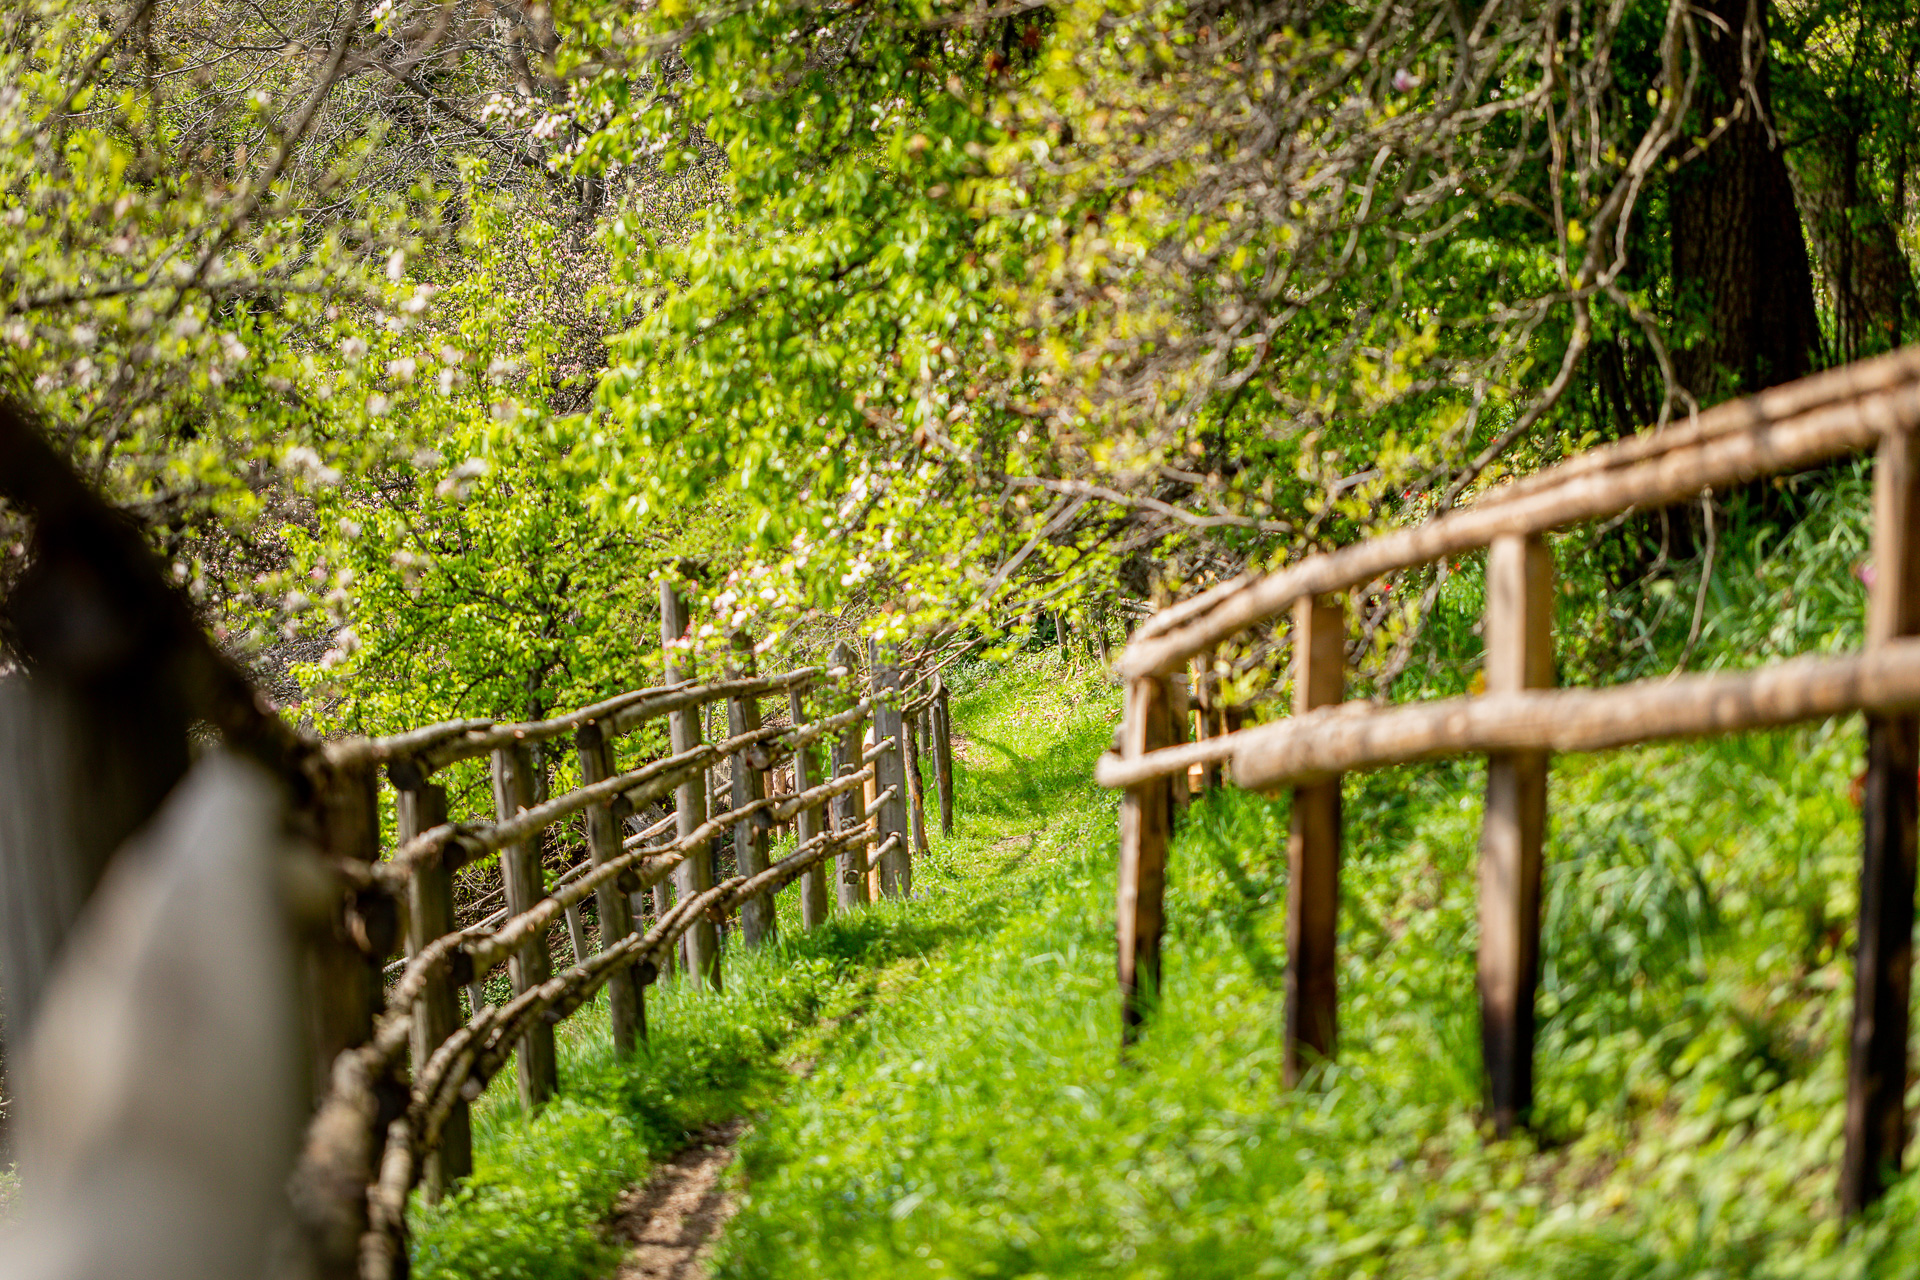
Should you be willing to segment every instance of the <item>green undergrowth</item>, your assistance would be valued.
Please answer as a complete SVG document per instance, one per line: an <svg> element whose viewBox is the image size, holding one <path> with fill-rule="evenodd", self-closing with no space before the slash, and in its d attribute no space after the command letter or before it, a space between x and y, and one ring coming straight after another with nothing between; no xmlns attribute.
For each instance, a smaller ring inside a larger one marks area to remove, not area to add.
<svg viewBox="0 0 1920 1280"><path fill-rule="evenodd" d="M1903 1180L1860 1228L1847 1233L1834 1213L1860 831L1851 789L1863 754L1858 718L1779 732L1557 760L1552 777L1535 1129L1503 1143L1483 1132L1475 973L1477 849L1484 770L1475 762L1397 769L1346 782L1338 1058L1297 1091L1281 1086L1287 802L1228 792L1197 801L1181 824L1170 861L1165 991L1143 1042L1126 1062L1118 1056L1112 925L1117 801L1087 783L1101 741L1062 728L1044 675L1008 671L980 715L978 763L1037 799L1043 818L1022 837L1018 895L994 928L928 954L902 988L849 1031L746 1141L741 1210L720 1248L719 1276L1243 1276L1868 1277L1920 1270L1920 1187ZM1770 647L1827 647L1857 632L1858 591L1843 580L1825 604L1796 612L1809 558L1844 576L1860 522L1851 509L1769 546L1758 540L1719 548L1729 608L1779 604L1776 616L1744 623L1708 614L1690 666L1743 665ZM1691 625L1642 660L1640 675L1670 669Z"/></svg>
<svg viewBox="0 0 1920 1280"><path fill-rule="evenodd" d="M607 1275L618 1257L603 1228L621 1192L710 1123L771 1108L810 1062L833 1054L837 1041L932 957L961 940L991 935L1015 901L1025 849L1004 839L1010 826L1037 823L1051 796L1070 784L1112 728L1090 671L1047 705L1055 713L1079 700L1078 731L1063 733L1058 754L1024 757L989 728L971 729L973 706L1009 696L1010 684L957 700L956 832L915 863L915 897L911 905L885 903L834 917L822 930L801 931L796 888L779 895L780 944L757 952L727 947L721 996L693 993L671 980L648 990L644 1051L625 1061L612 1054L603 998L557 1027L562 1092L530 1123L518 1105L511 1069L473 1106L475 1175L445 1204L414 1206L413 1273L424 1278L511 1280Z"/></svg>
<svg viewBox="0 0 1920 1280"><path fill-rule="evenodd" d="M1281 1088L1286 804L1230 793L1195 805L1173 850L1164 1002L1130 1063L1117 1057L1111 914L1115 804L1083 785L1058 797L1051 820L1022 847L1035 876L997 929L929 955L906 990L865 1019L748 1141L745 1201L723 1247L724 1276L1478 1276L1484 1274L1846 1276L1905 1273L1920 1259L1914 1186L1904 1182L1868 1228L1844 1240L1831 1208L1841 1120L1843 1051L1858 822L1847 795L1860 737L1852 723L1564 762L1554 776L1536 1136L1488 1145L1478 1125L1479 1051L1473 963L1480 770L1468 766L1390 772L1350 785L1342 942L1340 1061L1298 1092Z"/></svg>
<svg viewBox="0 0 1920 1280"><path fill-rule="evenodd" d="M481 1175L458 1212L428 1213L418 1249L424 1271L448 1275L605 1275L598 1224L618 1189L711 1118L755 1114L736 1184L741 1206L714 1260L718 1276L1239 1276L1872 1277L1920 1270L1920 1187L1906 1179L1853 1231L1834 1215L1859 842L1857 719L1716 741L1557 759L1552 776L1535 1124L1527 1135L1493 1143L1483 1129L1475 974L1477 847L1484 769L1476 762L1410 767L1346 780L1338 1058L1295 1091L1281 1086L1287 802L1226 791L1196 801L1181 823L1170 860L1164 994L1139 1047L1118 1055L1112 919L1118 800L1089 781L1120 713L1116 691L1049 653L959 674L960 831L918 866L915 904L871 911L757 957L731 956L727 997L656 999L650 1058L614 1065L593 1018L565 1027L566 1098L527 1126L497 1086L480 1111ZM1842 474L1792 530L1728 519L1703 597L1698 561L1579 604L1594 577L1568 554L1566 631L1591 637L1669 594L1676 604L1611 671L1569 657L1568 682L1654 676L1678 666L1743 666L1796 648L1829 649L1857 641L1863 485ZM1467 687L1473 663L1471 573L1437 619L1458 668L1425 673L1428 692Z"/></svg>

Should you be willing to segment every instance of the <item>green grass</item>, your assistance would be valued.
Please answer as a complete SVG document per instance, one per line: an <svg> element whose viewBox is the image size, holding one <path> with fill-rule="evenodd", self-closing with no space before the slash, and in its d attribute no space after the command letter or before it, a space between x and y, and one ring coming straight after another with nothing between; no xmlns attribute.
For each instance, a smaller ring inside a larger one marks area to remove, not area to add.
<svg viewBox="0 0 1920 1280"><path fill-rule="evenodd" d="M1194 806L1171 854L1165 993L1145 1042L1126 1064L1117 1059L1112 930L1115 801L1086 783L1099 743L1061 734L1045 677L1008 672L971 706L1011 788L1046 793L1013 908L994 932L945 947L760 1126L748 1143L743 1210L726 1237L719 1272L726 1277L894 1276L1870 1276L1911 1274L1920 1263L1920 1187L1904 1180L1860 1229L1845 1233L1834 1212L1860 826L1848 793L1862 756L1858 720L1717 741L1558 760L1553 775L1535 1133L1491 1144L1479 1124L1480 1061L1474 977L1476 861L1483 770L1476 762L1402 769L1347 780L1339 1057L1308 1089L1280 1084L1287 803L1231 792ZM1844 475L1786 535L1739 525L1722 546L1693 666L1746 665L1781 652L1857 641L1863 485ZM1691 609L1665 620L1618 678L1670 669L1685 639ZM1648 582L1591 599L1601 629L1627 596L1663 594ZM1698 563L1672 572L1689 603L1700 579Z"/></svg>
<svg viewBox="0 0 1920 1280"><path fill-rule="evenodd" d="M969 739L962 749L993 768L958 767L957 831L915 866L915 904L880 903L807 934L800 928L796 888L778 898L781 943L758 952L727 948L722 996L698 995L670 982L648 990L649 1038L641 1055L621 1061L612 1052L603 999L557 1027L562 1093L530 1123L518 1106L511 1069L498 1077L473 1109L476 1174L442 1206L414 1205L414 1274L467 1280L527 1280L607 1274L618 1256L601 1229L621 1191L712 1121L769 1109L794 1082L787 1064L831 1056L848 1027L907 974L961 941L991 935L1018 899L1013 879L1023 854L999 843L1011 825L1040 823L1051 795L1072 782L1112 729L1104 704L1084 700L1098 684L1083 680L1078 732L1065 734L1058 754L1023 758L987 733ZM989 873L997 866L1010 870L1006 880Z"/></svg>
<svg viewBox="0 0 1920 1280"><path fill-rule="evenodd" d="M1112 913L1117 800L1088 781L1119 714L1115 691L1043 654L958 677L961 830L916 871L923 901L864 914L760 957L740 956L725 999L656 1001L654 1060L615 1066L591 1037L567 1048L569 1098L529 1127L491 1095L481 1128L484 1174L471 1210L430 1219L419 1252L457 1243L433 1263L450 1275L604 1275L596 1225L616 1188L710 1117L752 1111L736 1217L715 1260L720 1276L1244 1276L1865 1277L1920 1269L1920 1185L1905 1179L1856 1231L1834 1216L1860 825L1847 792L1862 755L1858 721L1555 762L1534 1133L1492 1144L1480 1128L1475 895L1482 767L1472 762L1385 771L1347 780L1339 1057L1305 1089L1280 1084L1287 803L1223 792L1192 807L1171 855L1165 994L1145 1040L1128 1062L1118 1057ZM1858 638L1859 477L1842 476L1786 534L1730 522L1691 666L1744 665L1793 648L1830 648ZM1589 637L1663 593L1653 581L1605 592L1568 556ZM1615 679L1669 670L1685 641L1691 609L1675 607L1617 670L1567 674ZM1436 629L1467 651L1475 582L1465 572ZM1692 601L1699 564L1672 568L1669 591ZM1425 683L1464 686L1470 658ZM529 1195L562 1229L530 1229ZM778 1065L798 1056L814 1066L799 1080Z"/></svg>
<svg viewBox="0 0 1920 1280"><path fill-rule="evenodd" d="M1904 1182L1868 1229L1844 1240L1831 1208L1839 1129L1857 819L1846 796L1860 746L1853 724L1567 761L1556 771L1540 1045L1540 1136L1489 1146L1478 1127L1479 1057L1473 969L1478 767L1399 770L1349 784L1339 1061L1310 1089L1280 1086L1285 804L1229 793L1194 808L1173 851L1166 998L1132 1063L1117 1059L1111 918L1114 802L1085 784L1094 735L1068 735L1083 767L1059 769L1046 687L1028 684L979 734L1036 763L1003 769L1007 794L1063 779L1017 869L981 868L1018 884L1017 902L991 932L949 944L917 966L912 984L861 1022L749 1139L743 1208L723 1244L721 1276L1132 1276L1565 1274L1587 1276L1892 1274L1920 1257L1913 1184Z"/></svg>
<svg viewBox="0 0 1920 1280"><path fill-rule="evenodd" d="M803 935L792 919L782 944L757 953L729 949L721 996L695 994L672 982L648 990L649 1037L641 1053L625 1060L614 1057L602 999L557 1028L562 1091L530 1124L518 1104L511 1070L501 1074L474 1108L475 1175L446 1203L431 1208L415 1201L414 1268L421 1277L500 1278L568 1277L604 1274L618 1256L601 1229L621 1191L643 1177L653 1161L677 1151L703 1126L770 1105L793 1079L782 1063L811 1054L822 1029L865 1005L881 975L961 932L983 927L965 903L940 916L884 904Z"/></svg>

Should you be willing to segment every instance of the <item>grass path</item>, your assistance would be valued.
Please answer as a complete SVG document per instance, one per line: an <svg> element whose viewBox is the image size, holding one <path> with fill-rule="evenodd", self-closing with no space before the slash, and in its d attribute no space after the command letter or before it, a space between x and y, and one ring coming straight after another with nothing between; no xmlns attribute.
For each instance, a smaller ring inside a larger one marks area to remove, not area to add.
<svg viewBox="0 0 1920 1280"><path fill-rule="evenodd" d="M1920 1274L1920 1179L1906 1179L1864 1226L1848 1234L1834 1216L1858 820L1846 797L1860 748L1857 722L1557 762L1553 779L1536 1133L1493 1144L1480 1131L1474 888L1482 770L1470 761L1348 779L1342 913L1340 1058L1308 1089L1282 1088L1286 802L1228 792L1193 806L1171 851L1165 1001L1131 1061L1117 1059L1112 930L1115 801L1085 781L1112 722L1106 693L1018 679L974 708L976 812L989 815L946 893L996 904L989 920L921 956L897 994L860 1017L742 1141L737 1213L716 1249L712 1273L723 1280L895 1277L1461 1277L1554 1275L1557 1280L1715 1276L1835 1278Z"/></svg>
<svg viewBox="0 0 1920 1280"><path fill-rule="evenodd" d="M720 997L692 994L672 984L648 991L649 1042L632 1061L615 1059L600 1002L558 1027L562 1093L531 1123L519 1111L509 1071L474 1106L476 1173L445 1206L414 1205L414 1274L450 1280L572 1280L616 1274L637 1232L666 1241L682 1239L676 1219L715 1209L697 1183L719 1171L699 1154L712 1135L773 1111L823 1065L843 1056L874 1013L911 1001L927 966L953 946L990 935L1021 900L1036 832L1046 827L1061 787L1087 789L1088 768L1111 731L1115 711L1105 688L1090 672L1064 680L1049 662L1049 671L958 696L955 716L965 737L957 767L956 832L916 866L916 902L877 904L810 933L800 930L795 890L780 897L780 944L754 953L730 948ZM650 1263L686 1276L697 1245L669 1247ZM634 1207L646 1202L653 1186L668 1207L636 1222Z"/></svg>
<svg viewBox="0 0 1920 1280"><path fill-rule="evenodd" d="M615 1280L695 1280L706 1275L711 1245L738 1207L723 1182L748 1121L740 1117L709 1127L673 1157L657 1165L646 1181L623 1197L610 1224L610 1236L627 1251L615 1274Z"/></svg>
<svg viewBox="0 0 1920 1280"><path fill-rule="evenodd" d="M751 1117L724 1185L738 1208L703 1263L718 1280L902 1277L1469 1277L1552 1274L1558 1280L1714 1276L1821 1279L1920 1274L1920 1180L1901 1181L1876 1215L1851 1234L1833 1217L1858 820L1846 797L1861 745L1853 721L1721 742L1558 761L1552 782L1536 1134L1489 1145L1479 1128L1474 886L1481 772L1473 763L1399 770L1348 780L1342 910L1340 1059L1309 1089L1281 1087L1286 802L1228 793L1193 806L1171 852L1165 1001L1131 1061L1117 1059L1111 940L1116 799L1088 782L1117 717L1116 698L1097 678L1068 678L1048 661L998 676L961 700L960 830L917 867L915 903L879 905L755 955L731 954L724 997L658 992L647 1056L615 1064L592 1022L565 1025L564 1096L528 1126L501 1089L479 1109L482 1170L459 1213L428 1212L416 1254L423 1276L609 1277L622 1252L604 1228L618 1198L710 1125Z"/></svg>
<svg viewBox="0 0 1920 1280"><path fill-rule="evenodd" d="M654 1167L644 1182L623 1195L608 1226L609 1238L626 1251L612 1280L702 1280L709 1275L716 1244L738 1209L739 1176L735 1165L741 1144L753 1141L754 1129L750 1117L740 1116L702 1129L686 1146ZM859 1022L868 1015L912 999L926 957L912 956L848 977L851 989L834 1014L803 1030L783 1051L782 1067L797 1081L806 1081L824 1062L836 1061L858 1035ZM968 861L970 878L1006 888L1003 877L1016 871L1035 840L1033 833L1005 836ZM785 1097L772 1100L769 1113L780 1116Z"/></svg>

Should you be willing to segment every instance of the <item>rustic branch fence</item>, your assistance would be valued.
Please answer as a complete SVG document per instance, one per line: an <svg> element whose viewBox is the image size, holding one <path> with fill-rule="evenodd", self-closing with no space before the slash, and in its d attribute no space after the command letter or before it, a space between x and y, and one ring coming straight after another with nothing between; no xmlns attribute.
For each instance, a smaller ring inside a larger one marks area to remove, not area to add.
<svg viewBox="0 0 1920 1280"><path fill-rule="evenodd" d="M935 666L911 673L877 649L863 689L852 650L842 643L828 665L757 676L750 647L737 641L724 678L697 680L686 647L691 622L677 593L662 587L666 682L537 723L458 721L387 737L330 742L321 753L323 843L348 889L337 938L315 950L310 979L322 1089L293 1185L296 1208L315 1239L324 1274L374 1279L406 1274L406 1201L417 1184L435 1199L472 1168L467 1108L511 1059L523 1107L533 1111L557 1089L554 1026L606 989L615 1052L628 1055L646 1035L645 989L676 967L698 988L720 988L720 922L737 916L743 946L764 946L777 936L772 895L798 879L804 927L868 902L871 868L882 896L908 897L915 849L927 849L914 725L926 728L943 830L951 831L953 793L947 690ZM436 773L458 761L489 759L495 808L490 820L453 820ZM455 927L454 873L497 856L506 906L477 924ZM584 813L589 861L547 885L538 853L540 832ZM536 804L533 748L572 742L582 784ZM670 753L621 770L614 749L623 735L665 717ZM381 850L376 776L383 769L394 793L398 847ZM710 846L730 830L738 873L716 883ZM565 919L575 963L552 973L548 935ZM731 764L725 809L708 812L709 771ZM725 704L727 737L703 742L701 708ZM672 817L629 833L633 814L672 798ZM504 964L510 993L503 1003L486 1003L483 982ZM771 862L772 830L793 823L795 850ZM578 912L593 898L600 946L592 950ZM781 699L788 723L762 724L762 700ZM790 766L792 790L774 794L768 775ZM386 964L404 936L405 959Z"/></svg>
<svg viewBox="0 0 1920 1280"><path fill-rule="evenodd" d="M1235 578L1145 621L1115 665L1127 685L1121 739L1096 772L1102 785L1123 789L1117 931L1124 1042L1136 1038L1159 985L1167 845L1191 769L1216 780L1224 763L1240 788L1291 791L1284 1047L1287 1082L1336 1051L1336 933L1341 845L1341 774L1415 761L1484 754L1489 764L1480 852L1478 978L1488 1119L1501 1135L1526 1121L1533 1101L1534 1003L1540 956L1540 900L1549 754L1738 732L1866 711L1868 734L1858 940L1840 1203L1851 1215L1879 1196L1904 1150L1916 847L1916 768L1920 766L1920 459L1920 348L1910 348L1707 410L1689 422L1590 451L1424 523L1303 560L1273 574ZM1748 673L1700 675L1599 689L1553 690L1552 558L1543 535L1554 529L1693 499L1705 491L1813 466L1868 449L1877 450L1872 537L1874 569L1865 652L1843 657L1801 657ZM1345 702L1346 591L1392 573L1486 546L1485 695L1390 707ZM1291 610L1293 716L1237 729L1211 689L1213 651L1239 633Z"/></svg>

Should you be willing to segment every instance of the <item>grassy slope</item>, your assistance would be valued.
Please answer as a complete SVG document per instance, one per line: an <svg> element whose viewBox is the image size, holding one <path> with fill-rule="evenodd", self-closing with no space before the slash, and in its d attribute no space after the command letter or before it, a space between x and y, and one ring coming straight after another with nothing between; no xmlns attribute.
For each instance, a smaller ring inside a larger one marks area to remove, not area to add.
<svg viewBox="0 0 1920 1280"><path fill-rule="evenodd" d="M1106 734L1058 710L1056 683L1034 674L1003 680L968 703L963 721L976 736L975 796L1020 784L1006 821L1036 829L1013 876L1020 899L992 933L946 946L898 999L872 1014L749 1140L746 1202L723 1247L723 1276L1353 1275L1836 1276L1911 1274L1920 1262L1920 1187L1903 1182L1863 1230L1844 1237L1831 1211L1839 1139L1859 819L1847 795L1861 755L1858 722L1559 761L1554 774L1539 1072L1540 1136L1489 1147L1479 1134L1474 892L1481 769L1469 764L1392 771L1348 782L1340 1057L1315 1088L1289 1093L1279 1086L1286 803L1229 793L1195 807L1172 853L1166 998L1149 1039L1131 1066L1116 1062L1111 917L1115 804L1084 781ZM1857 638L1858 590L1847 579L1863 502L1845 501L1778 546L1760 541L1723 546L1696 665L1746 665L1782 650L1830 648ZM1693 587L1681 577L1665 650L1643 645L1647 670L1668 662L1687 629ZM1461 628L1478 608L1478 586L1465 574L1445 626Z"/></svg>
<svg viewBox="0 0 1920 1280"><path fill-rule="evenodd" d="M799 929L797 888L780 896L781 945L756 954L732 947L725 958L724 996L710 999L668 984L648 992L649 1039L642 1054L624 1063L612 1055L603 1000L558 1027L562 1094L531 1124L519 1109L511 1071L496 1079L474 1109L476 1174L447 1205L414 1205L414 1267L422 1280L514 1280L605 1275L616 1257L599 1230L622 1189L643 1178L652 1160L673 1153L708 1122L768 1108L794 1083L793 1066L828 1057L869 1008L913 987L913 976L959 940L992 935L1019 894L990 869L1019 863L1020 851L999 843L1016 818L1035 820L1050 798L1084 780L1084 765L1111 731L1103 710L1086 705L1055 753L1041 760L1014 759L978 741L975 748L997 762L984 777L961 766L957 832L915 867L916 904L879 904L808 934Z"/></svg>
<svg viewBox="0 0 1920 1280"><path fill-rule="evenodd" d="M1486 1147L1476 1127L1478 1051L1473 972L1477 768L1392 772L1350 787L1340 1062L1315 1088L1289 1094L1279 1087L1285 805L1234 794L1196 808L1174 850L1166 1004L1134 1065L1116 1062L1110 907L1114 805L1062 759L1089 761L1104 734L1061 723L1051 686L1022 681L974 705L975 756L1003 751L1003 779L1058 778L1016 871L987 863L979 875L1016 878L1020 900L991 933L954 942L918 968L913 986L863 1021L748 1141L749 1191L724 1247L723 1276L1455 1274L1548 1270L1569 1276L1887 1274L1915 1258L1920 1232L1880 1224L1844 1243L1829 1212L1840 1113L1846 958L1857 820L1846 796L1859 741L1851 724L1566 763L1557 773L1541 1055L1542 1139ZM1909 1183L1896 1192L1882 1223L1911 1223L1916 1199Z"/></svg>
<svg viewBox="0 0 1920 1280"><path fill-rule="evenodd" d="M1348 782L1340 1060L1314 1088L1288 1093L1278 1083L1286 805L1230 794L1196 806L1173 851L1166 1004L1132 1064L1117 1062L1111 968L1115 800L1086 781L1118 714L1112 691L1039 660L998 675L963 700L962 831L920 869L923 903L875 911L765 957L737 957L727 999L655 1001L654 1059L624 1068L608 1063L596 1027L567 1050L569 1097L529 1129L494 1092L482 1112L482 1177L462 1215L430 1218L418 1252L431 1275L586 1275L605 1262L592 1227L618 1186L707 1118L741 1108L766 1112L747 1142L743 1207L721 1248L721 1275L1287 1275L1834 1276L1910 1274L1920 1262L1920 1188L1903 1182L1864 1230L1844 1238L1830 1211L1838 1145L1858 820L1846 793L1860 754L1857 723L1558 762L1554 777L1540 1063L1540 1137L1489 1147L1478 1132L1473 892L1481 770L1470 764L1393 771ZM1778 547L1726 538L1695 663L1744 665L1785 649L1830 648L1857 637L1857 500ZM1668 661L1687 628L1693 587L1680 575L1664 641L1640 646L1647 672ZM1478 607L1478 586L1463 572L1433 630L1463 632ZM1601 649L1618 645L1604 617L1585 634ZM1425 684L1458 687L1466 671L1433 669ZM804 1082L779 1069L783 1057L815 1063Z"/></svg>

